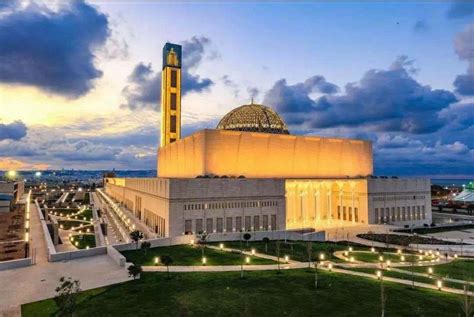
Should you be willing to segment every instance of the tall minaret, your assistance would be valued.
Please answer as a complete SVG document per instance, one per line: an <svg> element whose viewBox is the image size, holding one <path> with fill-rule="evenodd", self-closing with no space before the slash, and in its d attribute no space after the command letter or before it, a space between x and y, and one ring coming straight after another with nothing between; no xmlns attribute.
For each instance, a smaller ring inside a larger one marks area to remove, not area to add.
<svg viewBox="0 0 474 317"><path fill-rule="evenodd" d="M161 147L165 146L181 138L181 70L182 50L180 45L170 43L166 43L163 49L163 63L162 76L161 99Z"/></svg>

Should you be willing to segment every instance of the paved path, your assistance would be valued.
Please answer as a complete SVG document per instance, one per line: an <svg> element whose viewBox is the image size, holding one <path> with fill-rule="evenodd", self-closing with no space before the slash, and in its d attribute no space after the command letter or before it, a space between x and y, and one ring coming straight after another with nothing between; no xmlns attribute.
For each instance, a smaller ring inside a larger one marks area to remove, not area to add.
<svg viewBox="0 0 474 317"><path fill-rule="evenodd" d="M46 245L38 213L34 204L30 204L30 209L30 240L32 252L36 253L36 265L18 269L0 271L0 316L20 316L20 305L31 302L53 297L55 289L61 276L70 276L81 281L81 289L89 289L130 280L127 270L118 266L109 256L103 255L77 259L71 261L57 262L48 262Z"/></svg>
<svg viewBox="0 0 474 317"><path fill-rule="evenodd" d="M54 290L58 285L58 281L61 276L71 276L72 278L80 280L82 289L84 290L121 282L129 280L128 274L125 268L120 268L108 255L100 255L91 257L76 259L71 261L57 262L49 262L19 269L0 271L0 306L0 317L2 312L18 310L20 305L31 302L53 297L55 294Z"/></svg>

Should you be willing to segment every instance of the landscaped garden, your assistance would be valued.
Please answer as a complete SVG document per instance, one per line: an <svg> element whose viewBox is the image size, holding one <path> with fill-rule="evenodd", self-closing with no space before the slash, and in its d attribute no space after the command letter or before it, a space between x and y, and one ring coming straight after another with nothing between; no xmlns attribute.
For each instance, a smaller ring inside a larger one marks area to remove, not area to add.
<svg viewBox="0 0 474 317"><path fill-rule="evenodd" d="M404 235L390 234L378 234L369 233L365 234L358 234L357 237L368 240L380 242L389 244L393 244L403 246L407 246L411 244L424 244L447 245L457 245L460 243L454 242L437 239L433 237L429 238L425 237Z"/></svg>
<svg viewBox="0 0 474 317"><path fill-rule="evenodd" d="M346 257L353 257L355 261L358 261L372 263L384 262L389 261L393 263L405 262L418 261L420 257L417 255L404 253L396 254L398 253L376 252L363 252L355 251L353 252L349 252ZM435 256L423 256L423 260L428 260L435 259Z"/></svg>
<svg viewBox="0 0 474 317"><path fill-rule="evenodd" d="M195 245L178 245L177 246L150 248L152 249L142 250L140 249L136 250L122 251L121 253L126 257L127 261L142 265L155 265L155 258L159 258L164 255L170 255L173 259L173 265L193 266L198 265L203 265L202 247ZM240 253L224 251L208 248L204 248L205 265L240 265L243 260L246 264L246 255L242 256ZM276 264L277 262L267 259L260 258L255 256L250 256L250 261L248 264L262 265L260 264Z"/></svg>
<svg viewBox="0 0 474 317"><path fill-rule="evenodd" d="M80 294L75 316L285 316L380 316L380 283L376 280L324 271L318 272L318 290L314 286L315 275L313 271L303 270L286 270L279 274L274 271L263 271L245 272L245 279L240 279L240 272L198 273L173 273L169 280L166 273L143 273L139 280L124 283L86 291ZM432 290L416 288L412 290L409 286L384 281L386 298L385 316L455 316L462 315L462 296ZM22 305L22 316L54 316L57 310L55 302L51 299L43 301Z"/></svg>
<svg viewBox="0 0 474 317"><path fill-rule="evenodd" d="M59 228L65 230L69 230L74 227L75 228L85 225L89 225L91 223L81 221L71 220L59 220L58 222Z"/></svg>
<svg viewBox="0 0 474 317"><path fill-rule="evenodd" d="M95 241L95 235L93 234L76 234L78 235L73 235L69 238L71 242L76 248L81 249L92 248L96 246Z"/></svg>
<svg viewBox="0 0 474 317"><path fill-rule="evenodd" d="M444 277L448 277L454 279L466 280L470 281L474 281L474 260L469 260L457 259L450 263L433 266L434 272L436 274ZM415 272L426 273L426 267L414 267Z"/></svg>
<svg viewBox="0 0 474 317"><path fill-rule="evenodd" d="M344 261L331 255L336 251L346 251L351 245L354 250L370 250L369 247L348 243L316 242L310 242L312 258L319 258L321 254L324 254L326 260L330 259L331 261L338 262ZM268 255L277 256L277 245L276 241L270 241L266 243L262 241L252 241L246 242L234 241L224 242L223 243L226 248L240 249L242 245L243 250L249 252L253 249L255 249L257 253L268 254ZM280 241L280 257L288 256L292 260L304 262L308 262L308 242L302 241ZM210 244L217 246L221 243L217 242Z"/></svg>
<svg viewBox="0 0 474 317"><path fill-rule="evenodd" d="M474 224L468 224L466 225L457 226L431 227L423 228L409 229L405 229L397 230L397 232L411 233L412 232L420 234L427 234L445 232L454 231L465 230L474 229Z"/></svg>

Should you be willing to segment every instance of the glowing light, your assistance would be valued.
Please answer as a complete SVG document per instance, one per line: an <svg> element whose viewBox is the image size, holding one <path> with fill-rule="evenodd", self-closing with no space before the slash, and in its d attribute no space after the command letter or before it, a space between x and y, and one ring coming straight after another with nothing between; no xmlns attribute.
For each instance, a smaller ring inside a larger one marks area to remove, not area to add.
<svg viewBox="0 0 474 317"><path fill-rule="evenodd" d="M224 244L222 243L221 244L220 242L219 247L221 250L224 248Z"/></svg>
<svg viewBox="0 0 474 317"><path fill-rule="evenodd" d="M354 257L351 256L349 259L350 262L354 262L355 261Z"/></svg>
<svg viewBox="0 0 474 317"><path fill-rule="evenodd" d="M190 243L192 245L194 245L194 240L191 240Z"/></svg>
<svg viewBox="0 0 474 317"><path fill-rule="evenodd" d="M371 249L372 254L373 253L375 253L375 248L373 246Z"/></svg>
<svg viewBox="0 0 474 317"><path fill-rule="evenodd" d="M405 261L405 255L404 257L402 254L401 259L402 262Z"/></svg>
<svg viewBox="0 0 474 317"><path fill-rule="evenodd" d="M159 257L155 257L154 260L154 264L157 265L159 264Z"/></svg>
<svg viewBox="0 0 474 317"><path fill-rule="evenodd" d="M438 290L441 290L442 286L442 281L440 280L438 280L437 283Z"/></svg>
<svg viewBox="0 0 474 317"><path fill-rule="evenodd" d="M454 254L454 258L457 259L458 257L458 255L456 254Z"/></svg>
<svg viewBox="0 0 474 317"><path fill-rule="evenodd" d="M255 255L255 249L253 249L252 248L251 253L252 256Z"/></svg>
<svg viewBox="0 0 474 317"><path fill-rule="evenodd" d="M401 249L398 249L397 252L399 254L403 253L402 252Z"/></svg>
<svg viewBox="0 0 474 317"><path fill-rule="evenodd" d="M386 261L387 266L390 266L391 265L391 261L389 260Z"/></svg>
<svg viewBox="0 0 474 317"><path fill-rule="evenodd" d="M379 256L379 261L382 262L383 262L384 258L383 260L383 256Z"/></svg>
<svg viewBox="0 0 474 317"><path fill-rule="evenodd" d="M250 263L250 257L247 256L245 260L247 265L248 264Z"/></svg>
<svg viewBox="0 0 474 317"><path fill-rule="evenodd" d="M379 280L382 276L382 272L379 270L377 270L376 275Z"/></svg>
<svg viewBox="0 0 474 317"><path fill-rule="evenodd" d="M324 260L325 259L325 255L326 254L322 253L320 255L320 260Z"/></svg>
<svg viewBox="0 0 474 317"><path fill-rule="evenodd" d="M39 171L35 172L35 177L41 177L41 173L42 172Z"/></svg>
<svg viewBox="0 0 474 317"><path fill-rule="evenodd" d="M204 257L202 259L202 264L205 265L206 265L207 261L207 259L208 258Z"/></svg>
<svg viewBox="0 0 474 317"><path fill-rule="evenodd" d="M286 255L284 257L285 262L289 262L289 257L290 256Z"/></svg>
<svg viewBox="0 0 474 317"><path fill-rule="evenodd" d="M11 170L7 172L7 177L11 178L15 178L17 176L17 172L15 170Z"/></svg>
<svg viewBox="0 0 474 317"><path fill-rule="evenodd" d="M428 268L428 273L431 274L433 274L433 268L431 267Z"/></svg>
<svg viewBox="0 0 474 317"><path fill-rule="evenodd" d="M86 246L86 249L89 249L89 246Z"/></svg>
<svg viewBox="0 0 474 317"><path fill-rule="evenodd" d="M349 252L352 252L353 250L353 248L351 247L349 247Z"/></svg>
<svg viewBox="0 0 474 317"><path fill-rule="evenodd" d="M29 241L29 232L25 232L25 240L24 238L25 242L27 242Z"/></svg>
<svg viewBox="0 0 474 317"><path fill-rule="evenodd" d="M331 263L329 263L328 266L329 271L331 271L333 267L333 264Z"/></svg>

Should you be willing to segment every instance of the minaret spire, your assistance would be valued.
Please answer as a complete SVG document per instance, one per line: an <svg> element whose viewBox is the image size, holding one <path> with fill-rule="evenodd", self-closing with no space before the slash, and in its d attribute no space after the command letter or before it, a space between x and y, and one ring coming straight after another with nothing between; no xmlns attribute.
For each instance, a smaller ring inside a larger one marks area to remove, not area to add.
<svg viewBox="0 0 474 317"><path fill-rule="evenodd" d="M161 99L161 139L160 146L163 147L180 139L181 135L181 61L182 57L181 54L182 50L180 45L170 43L166 43L163 49L163 63L162 76Z"/></svg>

